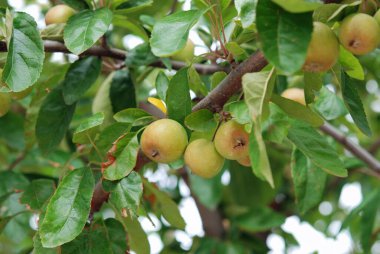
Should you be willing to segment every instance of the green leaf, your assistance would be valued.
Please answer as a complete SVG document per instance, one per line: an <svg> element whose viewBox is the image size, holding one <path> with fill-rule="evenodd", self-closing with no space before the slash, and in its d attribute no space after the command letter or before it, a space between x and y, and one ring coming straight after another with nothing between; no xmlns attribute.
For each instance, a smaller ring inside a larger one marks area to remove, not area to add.
<svg viewBox="0 0 380 254"><path fill-rule="evenodd" d="M259 120L264 115L268 113L268 103L271 97L273 89L276 79L276 73L274 68L269 72L265 72L249 73L244 75L242 79L243 88L245 101L249 109L250 115L254 121Z"/></svg>
<svg viewBox="0 0 380 254"><path fill-rule="evenodd" d="M314 102L314 98L316 93L321 89L323 84L322 79L322 75L319 74L321 73L315 73L305 72L304 75L304 79L305 87L304 91L305 95L305 100L307 104Z"/></svg>
<svg viewBox="0 0 380 254"><path fill-rule="evenodd" d="M125 228L127 232L131 232L128 236L128 242L131 250L132 250L138 254L150 254L150 245L148 240L147 235L143 229L142 229L141 225L137 219L132 218L132 216L124 217L123 217L121 213L118 209L114 209L116 214L116 217L121 221Z"/></svg>
<svg viewBox="0 0 380 254"><path fill-rule="evenodd" d="M156 197L157 204L161 211L164 218L173 226L179 229L184 229L186 225L186 224L180 213L177 205L166 193L161 191L155 187L152 183L148 182L145 178L143 181L144 187Z"/></svg>
<svg viewBox="0 0 380 254"><path fill-rule="evenodd" d="M207 132L215 129L217 125L217 123L214 118L214 116L212 112L206 109L202 109L202 110L197 111L190 114L185 118L185 124L190 130L202 132Z"/></svg>
<svg viewBox="0 0 380 254"><path fill-rule="evenodd" d="M253 24L253 23L255 20L255 14L256 0L235 0L235 6L242 23L243 28L246 28Z"/></svg>
<svg viewBox="0 0 380 254"><path fill-rule="evenodd" d="M336 94L332 92L328 89L324 87L323 87L320 92L315 102L314 107L326 120L332 120L345 115L347 114L347 111L343 101Z"/></svg>
<svg viewBox="0 0 380 254"><path fill-rule="evenodd" d="M264 122L264 126L263 127L264 133L263 135L265 140L269 140L276 143L281 144L283 143L283 141L286 137L287 136L289 127L290 127L289 118L278 106L272 103L269 104L270 108L270 115L268 119L268 121Z"/></svg>
<svg viewBox="0 0 380 254"><path fill-rule="evenodd" d="M64 28L66 24L64 23L59 23L57 24L51 24L49 25L40 32L42 40L51 40L63 42L63 38Z"/></svg>
<svg viewBox="0 0 380 254"><path fill-rule="evenodd" d="M303 153L299 149L294 149L292 157L292 175L294 186L295 194L297 201L298 208L301 214L305 214L309 210L319 204L323 197L323 193L324 191L327 178L327 174L318 167L312 164Z"/></svg>
<svg viewBox="0 0 380 254"><path fill-rule="evenodd" d="M169 84L169 82L170 82L168 78L163 71L160 71L157 76L155 84L157 93L157 95L161 100L165 101L166 99L166 95Z"/></svg>
<svg viewBox="0 0 380 254"><path fill-rule="evenodd" d="M0 180L1 178L0 185L0 200L12 193L17 191L24 190L26 189L29 184L29 181L22 174L13 172L14 171L2 171L4 172L0 172Z"/></svg>
<svg viewBox="0 0 380 254"><path fill-rule="evenodd" d="M72 171L67 174L59 185L56 191L50 200L47 208L46 213L39 230L42 246L50 248L55 247L71 241L79 235L83 229L88 218L94 186L94 180L91 169L87 167L83 167Z"/></svg>
<svg viewBox="0 0 380 254"><path fill-rule="evenodd" d="M110 96L113 112L118 112L126 108L133 108L137 107L135 86L128 70L117 70L113 76L110 89Z"/></svg>
<svg viewBox="0 0 380 254"><path fill-rule="evenodd" d="M104 118L104 113L100 112L82 121L81 123L75 131L73 137L73 142L76 143L81 144L85 144L92 143L95 139L96 134L99 132L99 127L103 124Z"/></svg>
<svg viewBox="0 0 380 254"><path fill-rule="evenodd" d="M122 225L117 219L109 218L104 221L100 220L95 223L92 223L90 227L83 230L83 232L75 239L71 242L64 244L61 248L63 254L123 254L127 252L127 246L125 237L126 233Z"/></svg>
<svg viewBox="0 0 380 254"><path fill-rule="evenodd" d="M4 230L10 221L14 218L20 214L25 212L26 211L22 211L11 215L3 217L0 217L0 234L2 234Z"/></svg>
<svg viewBox="0 0 380 254"><path fill-rule="evenodd" d="M116 182L107 181L103 181L102 183L105 190L111 193L109 201L119 210L126 209L131 210L133 215L137 215L137 212L140 204L140 200L142 196L143 190L142 180L140 175L133 170L130 174L121 180Z"/></svg>
<svg viewBox="0 0 380 254"><path fill-rule="evenodd" d="M280 108L290 116L308 123L315 127L319 127L319 126L323 125L324 121L319 115L307 107L306 107L301 104L289 99L280 96L275 94L273 94L271 99L273 103L277 104Z"/></svg>
<svg viewBox="0 0 380 254"><path fill-rule="evenodd" d="M379 207L380 191L377 190L377 196L375 201L367 204L363 210L362 212L360 224L361 233L360 235L361 243L364 253L371 253L371 249L373 242L374 244L373 235L373 230L375 226L378 209Z"/></svg>
<svg viewBox="0 0 380 254"><path fill-rule="evenodd" d="M126 0L128 1L123 1L123 3L119 4L116 8L116 10L122 10L126 9L130 11L136 11L142 8L144 8L153 4L153 0Z"/></svg>
<svg viewBox="0 0 380 254"><path fill-rule="evenodd" d="M257 16L257 27L262 44L262 48L265 56L270 63L286 73L291 74L301 69L305 61L308 45L311 39L311 34L313 29L312 22L312 17L310 13L304 13L296 14L287 12L277 5L270 1L266 0L259 0L256 8Z"/></svg>
<svg viewBox="0 0 380 254"><path fill-rule="evenodd" d="M62 87L58 87L51 91L45 99L40 109L38 116L36 127L36 135L39 145L40 149L45 153L52 151L61 141L65 135L73 116L76 104L68 105L65 104L62 92Z"/></svg>
<svg viewBox="0 0 380 254"><path fill-rule="evenodd" d="M41 240L39 234L38 230L33 238L33 250L32 254L58 254L59 252L57 248L44 248L42 245Z"/></svg>
<svg viewBox="0 0 380 254"><path fill-rule="evenodd" d="M96 145L98 148L101 154L106 154L112 146L112 143L121 136L130 131L131 127L131 125L126 123L115 123L109 126L108 126L101 132L96 140Z"/></svg>
<svg viewBox="0 0 380 254"><path fill-rule="evenodd" d="M210 179L205 179L194 174L190 175L191 186L192 190L202 204L206 207L212 210L216 208L222 198L223 192L223 186L221 182L221 177L224 171L222 170L218 175Z"/></svg>
<svg viewBox="0 0 380 254"><path fill-rule="evenodd" d="M99 38L104 35L112 21L112 12L106 8L94 10L85 10L71 17L68 21L66 26L64 30L64 38L65 44L70 51L78 55L82 53L94 45Z"/></svg>
<svg viewBox="0 0 380 254"><path fill-rule="evenodd" d="M63 2L69 6L75 9L79 10L88 9L89 7L88 3L84 0L62 0L62 2Z"/></svg>
<svg viewBox="0 0 380 254"><path fill-rule="evenodd" d="M248 107L244 100L239 100L241 101L235 101L224 105L224 110L230 113L230 114L236 122L240 123L241 124L246 124L251 122L251 119Z"/></svg>
<svg viewBox="0 0 380 254"><path fill-rule="evenodd" d="M288 137L297 147L304 154L309 158L311 162L325 171L330 174L335 175L341 177L347 177L347 171L344 166L337 153L323 137L312 127L302 122L298 121L293 121L288 133Z"/></svg>
<svg viewBox="0 0 380 254"><path fill-rule="evenodd" d="M38 79L42 70L44 58L45 56L43 42L37 29L37 25L33 18L29 14L21 12L15 12L13 19L13 28L10 41L8 45L8 53L6 63L3 70L2 81L5 82L10 90L17 92L24 90L33 85Z"/></svg>
<svg viewBox="0 0 380 254"><path fill-rule="evenodd" d="M38 210L42 208L44 204L50 197L53 193L55 189L55 184L53 180L45 179L39 179L32 181L28 187L25 190L22 195L19 201L23 204L27 204L30 208L34 210Z"/></svg>
<svg viewBox="0 0 380 254"><path fill-rule="evenodd" d="M273 189L274 187L274 182L270 165L266 149L265 143L262 136L260 122L258 121L253 123L251 132L249 136L249 155L252 169L255 175L259 177L259 178L268 182Z"/></svg>
<svg viewBox="0 0 380 254"><path fill-rule="evenodd" d="M137 126L140 125L144 125L150 122L155 120L155 117L154 117L145 111L141 109L137 108L129 108L119 112L114 115L114 119L119 122L132 124Z"/></svg>
<svg viewBox="0 0 380 254"><path fill-rule="evenodd" d="M189 89L188 72L188 68L183 68L176 73L170 81L169 86L167 91L166 104L168 111L168 116L169 118L177 121L182 124L186 116L191 113L191 99Z"/></svg>
<svg viewBox="0 0 380 254"><path fill-rule="evenodd" d="M296 13L308 12L313 11L322 5L322 2L321 2L317 0L271 0L274 2L278 5L285 9L285 10L289 12Z"/></svg>
<svg viewBox="0 0 380 254"><path fill-rule="evenodd" d="M239 228L246 231L253 233L258 232L269 230L275 227L281 226L285 221L285 217L281 214L275 212L269 208L261 206L252 208L252 210L245 214L241 215L236 218L236 222Z"/></svg>
<svg viewBox="0 0 380 254"><path fill-rule="evenodd" d="M91 86L95 82L99 75L101 70L101 66L102 62L100 58L93 56L89 56L91 57L82 58L73 63L70 67L66 74L65 79L63 82L63 94L66 105L70 105L78 101L83 95Z"/></svg>
<svg viewBox="0 0 380 254"><path fill-rule="evenodd" d="M158 61L159 60L152 52L149 43L144 43L142 44L137 46L128 52L128 56L125 61L126 66L130 67L134 67L136 68L142 66L151 64Z"/></svg>
<svg viewBox="0 0 380 254"><path fill-rule="evenodd" d="M188 76L189 88L198 96L206 96L208 93L208 91L206 87L196 69L192 66L191 65L188 69Z"/></svg>
<svg viewBox="0 0 380 254"><path fill-rule="evenodd" d="M351 52L347 51L344 47L340 46L339 55L339 62L342 66L345 72L351 77L360 80L364 80L364 71L359 61Z"/></svg>
<svg viewBox="0 0 380 254"><path fill-rule="evenodd" d="M371 136L372 134L371 130L369 126L362 102L356 89L356 85L363 85L358 81L353 79L343 72L342 73L341 81L343 99L349 112L358 128L367 136Z"/></svg>
<svg viewBox="0 0 380 254"><path fill-rule="evenodd" d="M220 71L221 72L216 72L212 75L211 80L211 90L218 86L221 81L227 76L227 73Z"/></svg>
<svg viewBox="0 0 380 254"><path fill-rule="evenodd" d="M191 10L189 11L180 11L173 14L165 17L157 22L154 26L151 37L150 42L152 49L153 54L159 57L164 57L172 55L177 52L184 48L188 39L190 29L196 24L203 13L203 11L197 10Z"/></svg>
<svg viewBox="0 0 380 254"><path fill-rule="evenodd" d="M139 144L137 134L139 133L132 133L128 137L128 142L124 149L123 149L121 153L116 159L113 164L110 165L103 173L103 177L108 180L112 181L121 179L131 173L136 164L137 156L139 149Z"/></svg>

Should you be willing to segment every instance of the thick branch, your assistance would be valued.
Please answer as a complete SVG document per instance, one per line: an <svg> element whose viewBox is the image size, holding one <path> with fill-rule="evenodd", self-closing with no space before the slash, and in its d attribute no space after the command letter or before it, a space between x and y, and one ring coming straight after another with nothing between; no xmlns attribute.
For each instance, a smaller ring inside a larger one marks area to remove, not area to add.
<svg viewBox="0 0 380 254"><path fill-rule="evenodd" d="M344 135L337 130L331 125L327 123L324 124L324 125L320 127L320 130L324 132L326 134L332 137L338 142L342 144L345 148L358 158L367 164L369 168L378 173L380 173L380 162L375 158L366 150L360 146L356 144L351 141Z"/></svg>
<svg viewBox="0 0 380 254"><path fill-rule="evenodd" d="M109 57L117 60L124 61L126 58L126 52L119 49L114 48L110 48L98 46L94 46L89 49L85 51L82 55L87 56L85 55L90 55L102 57ZM212 74L218 71L228 71L228 68L213 64L193 64L194 68L201 74ZM52 53L56 52L65 53L71 53L64 44L56 41L50 41L46 40L44 43L44 48L45 52L49 52ZM178 70L182 68L187 66L187 64L183 62L177 61L171 61L172 67L173 69ZM6 43L0 40L0 52L6 52L7 48ZM150 65L156 67L165 67L166 66L160 60Z"/></svg>

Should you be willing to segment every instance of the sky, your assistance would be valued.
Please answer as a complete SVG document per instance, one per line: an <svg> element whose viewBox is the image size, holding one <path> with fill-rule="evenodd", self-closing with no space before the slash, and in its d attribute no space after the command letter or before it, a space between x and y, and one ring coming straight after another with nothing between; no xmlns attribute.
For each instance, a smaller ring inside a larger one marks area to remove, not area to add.
<svg viewBox="0 0 380 254"><path fill-rule="evenodd" d="M296 216L292 216L287 218L285 222L282 226L283 230L294 235L295 239L299 242L300 246L292 249L287 253L294 254L302 254L311 253L316 251L321 254L331 254L333 249L335 254L344 254L349 253L352 249L352 240L348 231L344 230L337 235L341 225L341 221L334 221L329 227L329 231L336 238L327 238L320 232L307 222L301 222L300 218ZM195 203L186 184L181 179L180 186L180 191L183 198L179 206L182 215L187 223L185 231L175 230L175 238L180 242L182 247L186 250L190 249L193 236L204 237L204 232L202 228L202 223ZM349 212L362 201L362 193L359 183L354 182L344 185L339 201L339 207ZM155 215L150 215L155 223L155 228L148 219L140 216L139 220L147 233L151 245L152 253L159 253L164 246L157 232L162 225ZM155 172L147 172L146 177L151 181L157 182L160 187L173 187L176 183L176 177L167 175L167 168L162 166ZM39 28L43 28L45 24L38 5L30 5L26 6L23 0L13 0L8 2L18 11L23 11L33 16L37 23ZM283 238L276 234L270 234L267 240L267 244L271 250L270 254L280 254L285 253L285 243ZM376 81L371 80L366 83L367 91L378 95L378 101L373 103L372 108L375 112L380 112L380 91ZM190 37L196 45L196 54L198 55L206 52L203 43L194 31L191 31ZM140 38L132 35L126 35L123 41L126 48L132 48L143 42ZM332 206L329 202L325 201L319 205L319 210L322 215L327 216L332 212ZM380 253L380 242L377 242L372 249L373 253ZM223 184L228 184L229 180L229 173L226 172L222 180ZM32 216L30 222L31 227L36 229L36 216ZM104 217L115 217L111 209L104 212ZM186 0L184 7L185 10L190 8L190 1ZM48 0L39 0L38 2L42 4L48 4ZM59 54L54 58L59 61Z"/></svg>

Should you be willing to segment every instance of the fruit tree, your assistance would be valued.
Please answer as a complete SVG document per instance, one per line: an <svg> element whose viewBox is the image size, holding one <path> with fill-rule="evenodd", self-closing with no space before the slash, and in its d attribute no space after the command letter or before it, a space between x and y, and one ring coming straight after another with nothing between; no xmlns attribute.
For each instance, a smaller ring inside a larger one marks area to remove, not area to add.
<svg viewBox="0 0 380 254"><path fill-rule="evenodd" d="M0 0L0 253L68 254L177 253L266 253L281 245L280 252L291 253L305 244L296 232L287 226L292 219L307 224L324 239L330 241L344 234L349 239L343 250L331 248L325 252L317 245L307 251L325 253L380 253L380 2L375 0L74 0ZM342 200L347 186L355 186L360 198L349 197L349 208ZM311 237L308 244L320 241ZM193 233L198 222L200 230Z"/></svg>

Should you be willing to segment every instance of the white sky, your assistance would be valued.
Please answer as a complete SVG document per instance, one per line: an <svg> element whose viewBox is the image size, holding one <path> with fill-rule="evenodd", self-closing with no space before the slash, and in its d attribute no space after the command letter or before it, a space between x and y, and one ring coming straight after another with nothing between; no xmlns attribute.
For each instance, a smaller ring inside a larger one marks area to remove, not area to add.
<svg viewBox="0 0 380 254"><path fill-rule="evenodd" d="M352 240L348 231L346 230L337 235L335 239L327 238L309 224L305 222L301 222L297 216L290 216L282 226L283 230L294 235L300 244L300 246L291 250L289 253L294 254L300 254L311 253L315 251L321 254L331 254L332 249L334 254L342 254L349 253L352 248ZM181 213L187 224L185 232L178 230L174 233L176 238L184 249L190 249L193 236L204 236L201 220L194 201L189 195L189 191L186 185L181 180L180 187L181 193L184 197L179 206ZM344 186L339 202L339 206L349 211L360 203L362 199L361 189L359 183L351 183ZM138 218L148 233L149 241L151 245L152 253L159 253L163 246L159 236L156 232L160 229L160 221L153 215L151 215L157 226L155 229L145 217ZM23 0L13 0L9 3L17 10L27 12L35 18L40 29L45 26L43 18L40 13L40 7L37 5L25 5ZM175 179L168 176L165 167L162 168L153 174L147 174L150 180L158 182L160 187L168 187L175 184ZM279 254L284 253L285 247L284 239L280 236L272 233L268 238L267 243L271 250L270 253L275 254ZM378 95L379 101L371 106L376 112L380 112L380 92L377 82L372 80L368 82L366 87L369 92ZM206 52L203 43L194 31L191 31L190 37L196 45L196 54L198 55ZM126 48L132 48L141 43L141 39L132 35L126 35L123 41ZM327 202L323 202L319 208L322 215L329 215L332 211L332 206ZM329 229L332 234L336 234L340 226L340 222L336 221L330 225ZM380 243L376 243L373 248L374 253L380 253ZM31 227L36 229L36 216L31 217ZM39 0L38 2L42 4L47 4L49 0ZM224 178L224 183L228 183L229 179L228 173ZM189 8L190 1L186 0L185 8ZM113 216L111 212L107 210L108 216ZM58 56L57 61L61 58Z"/></svg>

